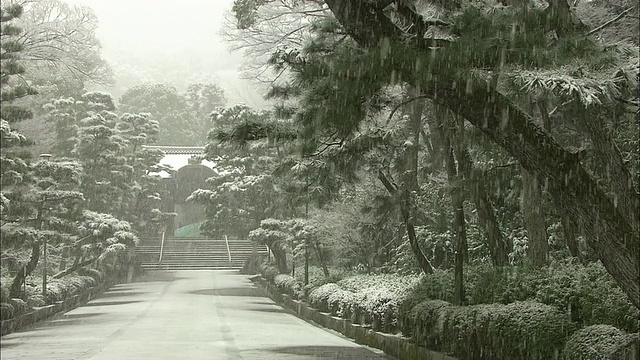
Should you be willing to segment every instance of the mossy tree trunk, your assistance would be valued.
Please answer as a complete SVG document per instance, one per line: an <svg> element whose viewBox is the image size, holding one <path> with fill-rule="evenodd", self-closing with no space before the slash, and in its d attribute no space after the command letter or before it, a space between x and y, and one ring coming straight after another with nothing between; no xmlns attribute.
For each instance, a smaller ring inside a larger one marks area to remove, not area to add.
<svg viewBox="0 0 640 360"><path fill-rule="evenodd" d="M420 137L422 130L422 118L424 106L424 102L414 100L411 104L409 112L409 120L404 128L404 134L406 141L401 158L402 165L401 184L398 188L383 171L378 171L378 178L390 194L399 198L400 202L400 211L413 254L419 266L423 272L428 274L433 273L433 267L420 246L415 229L415 196L419 189L418 182L418 166L420 143ZM409 97L416 98L421 96L421 92L419 87L410 86L408 90Z"/></svg>
<svg viewBox="0 0 640 360"><path fill-rule="evenodd" d="M460 128L455 129L453 124L451 124L445 111L437 111L439 114L437 121L443 145L442 151L444 152L445 167L450 188L450 196L454 215L453 226L455 238L454 293L453 303L456 305L462 305L465 299L464 278L464 264L468 259L468 248L466 230L464 207L465 196L463 187L464 183L460 159L456 162L454 155L455 149L461 149L463 140L462 132L464 130Z"/></svg>
<svg viewBox="0 0 640 360"><path fill-rule="evenodd" d="M542 190L536 177L532 175L527 171L522 169L522 189L520 201L524 227L527 233L528 239L528 248L527 253L531 264L535 267L541 267L547 264L549 259L549 253L548 238L544 212L542 204Z"/></svg>
<svg viewBox="0 0 640 360"><path fill-rule="evenodd" d="M28 276L36 269L40 256L40 249L42 241L39 239L33 241L31 248L31 254L28 262L18 270L12 282L10 289L10 298L19 298L21 292L20 288ZM47 236L38 232L42 229L44 205L46 201L46 199L38 204L37 212L35 220L35 228L38 233L38 236Z"/></svg>
<svg viewBox="0 0 640 360"><path fill-rule="evenodd" d="M464 149L462 153L462 162L466 179L465 183L468 187L471 200L474 202L480 225L484 229L491 258L493 265L499 267L509 265L508 256L511 247L503 235L492 203L486 188L484 176L481 171L475 168L468 150Z"/></svg>

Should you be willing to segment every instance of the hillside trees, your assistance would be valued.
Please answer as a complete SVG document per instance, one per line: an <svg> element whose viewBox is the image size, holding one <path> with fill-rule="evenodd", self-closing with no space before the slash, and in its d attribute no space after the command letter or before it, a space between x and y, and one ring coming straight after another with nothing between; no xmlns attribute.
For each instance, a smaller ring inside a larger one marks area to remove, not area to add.
<svg viewBox="0 0 640 360"><path fill-rule="evenodd" d="M20 99L17 104L27 107L34 115L32 119L27 119L18 125L18 129L33 142L27 150L35 155L44 152L51 152L52 139L46 135L53 133L51 126L41 119L48 112L42 109L42 105L54 98L74 96L78 97L86 91L84 87L93 84L106 84L112 81L111 70L102 57L100 45L96 37L97 19L92 10L85 6L71 5L59 0L17 1L10 0L7 4L23 4L23 15L14 24L22 29L13 41L21 47L22 64L30 70L21 75L22 80L38 91L38 95Z"/></svg>
<svg viewBox="0 0 640 360"><path fill-rule="evenodd" d="M77 159L84 167L82 189L87 199L87 208L100 213L109 213L131 222L132 228L140 233L156 233L154 229L162 223L165 216L159 209L164 190L160 178L152 174L165 169L158 164L163 155L160 151L143 147L155 143L159 128L158 124L147 113L139 114L125 113L119 116L114 112L116 108L112 97L108 94L100 92L90 92L82 95L78 100L71 98L54 100L48 105L50 121L54 122L58 138L55 146L61 156L67 156Z"/></svg>
<svg viewBox="0 0 640 360"><path fill-rule="evenodd" d="M205 157L217 163L218 176L207 180L208 189L201 189L189 196L188 201L198 202L205 206L206 219L201 226L202 230L211 236L221 236L228 235L241 238L248 236L249 232L259 226L261 221L268 218L276 218L295 211L295 207L285 206L286 198L283 194L282 184L273 173L285 155L279 156L279 151L274 144L279 148L282 144L265 140L248 144L248 140L256 140L257 131L263 122L270 118L269 113L252 110L242 104L216 112L212 113L213 129L209 134L209 142L205 148Z"/></svg>
<svg viewBox="0 0 640 360"><path fill-rule="evenodd" d="M271 57L274 50L288 52L301 52L317 21L332 18L328 8L320 1L286 1L266 1L262 2L246 1L236 1L232 9L233 17L229 18L223 29L225 38L231 45L233 50L242 51L245 59L242 65L243 76L259 82L270 83L288 78L286 68L274 69Z"/></svg>
<svg viewBox="0 0 640 360"><path fill-rule="evenodd" d="M39 0L26 2L24 15L20 19L17 25L24 29L17 40L23 47L23 60L30 70L26 76L41 93L45 93L52 97L71 96L79 96L85 91L84 87L86 83L109 84L112 80L112 72L105 60L101 56L100 51L101 47L96 35L98 22L97 18L90 7L79 5L71 5L59 0Z"/></svg>
<svg viewBox="0 0 640 360"><path fill-rule="evenodd" d="M212 127L208 115L214 110L225 105L226 101L222 89L214 84L206 83L196 83L188 86L185 94L179 93L175 87L165 84L143 84L127 89L119 99L120 112L137 113L150 113L153 119L159 123L158 143L172 145L204 145L206 138L206 134Z"/></svg>

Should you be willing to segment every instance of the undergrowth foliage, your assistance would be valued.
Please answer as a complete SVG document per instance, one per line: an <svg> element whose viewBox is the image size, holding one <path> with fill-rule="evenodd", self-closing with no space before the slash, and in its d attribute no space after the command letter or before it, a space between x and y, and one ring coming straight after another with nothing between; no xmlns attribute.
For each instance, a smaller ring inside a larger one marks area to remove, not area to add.
<svg viewBox="0 0 640 360"><path fill-rule="evenodd" d="M612 354L628 356L638 337L638 310L632 306L622 292L609 282L613 281L600 264L595 263L583 265L572 262L561 262L542 269L518 268L500 270L484 264L470 266L465 277L469 306L455 306L451 304L453 281L453 272L439 270L429 275L369 274L342 273L343 277L332 282L322 278L321 269L313 269L310 284L304 288L300 278L278 274L277 268L267 263L262 265L262 276L274 283L279 291L297 299L305 301L318 310L382 332L400 333L420 345L465 359L559 359L561 355L568 359L628 359L623 357L604 357Z"/></svg>

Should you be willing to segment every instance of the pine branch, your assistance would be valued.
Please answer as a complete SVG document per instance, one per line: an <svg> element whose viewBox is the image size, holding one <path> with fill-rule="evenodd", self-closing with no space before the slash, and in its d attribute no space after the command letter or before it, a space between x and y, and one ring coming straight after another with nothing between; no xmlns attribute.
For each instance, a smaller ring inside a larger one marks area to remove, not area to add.
<svg viewBox="0 0 640 360"><path fill-rule="evenodd" d="M630 11L634 8L630 7L622 12L614 18L608 21L596 28L588 32L586 36L594 35L593 34L603 29L608 26L609 26L623 17Z"/></svg>
<svg viewBox="0 0 640 360"><path fill-rule="evenodd" d="M497 165L493 167L486 171L489 172L494 171L500 169L516 166L520 165L520 163L518 162L513 162L509 163L501 165Z"/></svg>
<svg viewBox="0 0 640 360"><path fill-rule="evenodd" d="M634 106L638 107L640 106L640 102L636 102L629 100L617 97L614 98L614 99L625 104Z"/></svg>
<svg viewBox="0 0 640 360"><path fill-rule="evenodd" d="M381 169L378 172L378 179L379 179L390 194L396 194L398 190L396 185L391 182Z"/></svg>
<svg viewBox="0 0 640 360"><path fill-rule="evenodd" d="M390 124L389 123L391 120L396 111L403 106L408 104L414 101L419 99L428 98L428 96L424 95L419 95L421 96L417 96L404 101L394 107L387 120L386 124Z"/></svg>

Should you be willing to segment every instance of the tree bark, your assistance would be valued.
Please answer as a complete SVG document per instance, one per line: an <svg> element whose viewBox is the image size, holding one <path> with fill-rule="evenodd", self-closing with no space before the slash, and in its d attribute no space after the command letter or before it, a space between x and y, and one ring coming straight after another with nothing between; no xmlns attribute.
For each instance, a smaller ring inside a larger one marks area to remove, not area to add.
<svg viewBox="0 0 640 360"><path fill-rule="evenodd" d="M10 298L19 298L21 290L20 289L22 285L25 280L35 269L39 260L40 254L40 241L36 241L32 246L31 254L29 262L20 268L13 280L10 290Z"/></svg>
<svg viewBox="0 0 640 360"><path fill-rule="evenodd" d="M561 222L563 229L563 233L565 241L571 255L574 257L578 258L580 262L584 262L584 257L579 247L577 240L577 227L573 220L569 219L566 215L562 214L561 217Z"/></svg>
<svg viewBox="0 0 640 360"><path fill-rule="evenodd" d="M32 248L30 258L27 264L20 269L14 278L10 290L10 298L19 298L21 285L25 282L26 278L35 270L40 257L40 247L41 241L37 240L32 244ZM39 231L42 229L43 217L44 204L46 201L46 196L44 201L39 202L35 223L35 229Z"/></svg>
<svg viewBox="0 0 640 360"><path fill-rule="evenodd" d="M598 255L603 264L635 306L640 308L640 235L632 224L631 214L623 213L601 189L590 175L581 165L577 157L563 148L546 132L535 124L531 116L525 113L504 95L488 87L485 82L476 82L471 78L467 79L467 86L461 86L459 81L444 74L431 73L426 76L417 76L414 62L397 62L392 65L406 79L419 78L422 92L437 103L446 107L463 117L479 129L516 159L526 170L536 174L539 180L547 182L549 193L553 196L561 211L585 226L584 231L588 242ZM365 48L374 46L384 39L400 43L404 41L411 50L419 50L419 55L424 54L423 64L427 64L432 50L424 47L425 39L405 39L388 18L376 15L378 2L335 0L326 0L327 5L352 38ZM393 56L387 56L386 61L390 61Z"/></svg>
<svg viewBox="0 0 640 360"><path fill-rule="evenodd" d="M53 276L54 279L58 279L70 274L76 271L81 268L90 264L97 260L97 258L95 257L88 260L82 262L78 262L71 267L57 273Z"/></svg>
<svg viewBox="0 0 640 360"><path fill-rule="evenodd" d="M471 198L475 205L481 227L485 230L486 239L493 265L499 267L509 265L508 255L510 250L510 245L504 237L500 228L495 212L484 183L484 179L480 171L474 167L473 161L467 148L462 151L462 159L463 169Z"/></svg>
<svg viewBox="0 0 640 360"><path fill-rule="evenodd" d="M450 193L454 215L454 219L453 223L455 238L455 255L454 278L454 297L453 301L454 305L462 305L465 299L464 278L464 263L468 261L467 250L467 246L464 207L464 195L463 191L460 187L460 180L455 167L453 154L451 148L445 148L446 154L446 163L448 177L451 188Z"/></svg>
<svg viewBox="0 0 640 360"><path fill-rule="evenodd" d="M378 177L384 186L391 195L399 197L401 214L409 239L412 251L421 269L425 273L433 273L433 268L430 262L420 247L415 231L415 212L413 198L418 190L418 167L420 136L422 128L422 115L424 103L420 101L413 101L410 111L410 118L404 129L404 134L407 141L402 157L403 166L401 178L401 185L399 189L392 183L382 171L378 171ZM420 96L420 88L411 86L408 92L410 97L415 97Z"/></svg>
<svg viewBox="0 0 640 360"><path fill-rule="evenodd" d="M270 250L274 257L275 262L278 269L281 274L288 274L289 272L287 265L286 256L286 252L283 247L279 244L274 242L274 243L268 245Z"/></svg>
<svg viewBox="0 0 640 360"><path fill-rule="evenodd" d="M414 220L407 209L403 206L401 206L400 210L412 250L415 256L419 266L424 273L432 274L434 270L431 264L419 245L415 231ZM398 190L391 182L381 170L378 173L378 178L390 194L397 196Z"/></svg>
<svg viewBox="0 0 640 360"><path fill-rule="evenodd" d="M528 249L527 251L529 259L534 267L541 267L547 264L549 259L549 253L548 238L544 213L542 205L542 191L536 177L523 169L522 174L521 208L524 227L527 232L528 238Z"/></svg>
<svg viewBox="0 0 640 360"><path fill-rule="evenodd" d="M587 114L587 110L581 105L577 105L578 108L576 116L580 125L579 128L584 129L592 142L596 160L600 168L605 170L603 177L607 179L605 190L612 194L614 206L621 209L623 213L627 214L633 229L636 233L640 233L640 198L634 187L633 177L629 170L625 164L622 156L612 137L612 132L607 125L607 121L603 118L606 114L595 114L590 118Z"/></svg>
<svg viewBox="0 0 640 360"><path fill-rule="evenodd" d="M324 276L328 278L330 275L327 265L327 264L320 248L317 242L314 242L314 248L318 257Z"/></svg>
<svg viewBox="0 0 640 360"><path fill-rule="evenodd" d="M462 188L463 180L460 176L459 168L456 168L456 163L454 157L454 143L462 141L461 137L454 138L454 130L447 124L447 120L443 117L437 119L442 140L445 163L450 189L450 196L454 214L453 225L455 237L455 254L454 277L454 296L453 301L454 305L462 305L465 299L464 278L464 264L468 259L468 247L466 233L464 207L464 192Z"/></svg>

